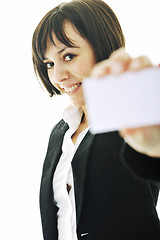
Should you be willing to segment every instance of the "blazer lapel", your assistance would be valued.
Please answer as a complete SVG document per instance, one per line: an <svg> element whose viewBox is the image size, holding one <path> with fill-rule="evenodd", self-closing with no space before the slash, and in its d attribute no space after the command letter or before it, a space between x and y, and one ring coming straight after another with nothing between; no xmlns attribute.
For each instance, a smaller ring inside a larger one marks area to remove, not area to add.
<svg viewBox="0 0 160 240"><path fill-rule="evenodd" d="M90 132L88 132L85 137L82 141L72 161L73 174L74 182L75 195L76 209L77 224L78 224L82 207L83 198L86 173L87 163L88 156L90 151L90 147L93 141L94 137Z"/></svg>
<svg viewBox="0 0 160 240"><path fill-rule="evenodd" d="M40 192L40 205L42 222L43 232L44 236L49 236L45 238L47 239L56 239L57 229L57 222L56 218L57 208L54 204L52 181L53 181L53 175L57 164L61 155L61 148L63 141L63 137L68 128L68 125L63 122L65 121L61 121L53 130L50 137L47 153L43 168L43 172L42 176Z"/></svg>
<svg viewBox="0 0 160 240"><path fill-rule="evenodd" d="M50 137L49 142L47 153L43 168L43 173L42 178L47 177L45 178L49 178L52 177L57 164L59 160L60 156L62 152L61 150L62 146L63 140L64 135L68 128L68 125L62 121L61 121L59 125L60 126L55 127L52 132Z"/></svg>

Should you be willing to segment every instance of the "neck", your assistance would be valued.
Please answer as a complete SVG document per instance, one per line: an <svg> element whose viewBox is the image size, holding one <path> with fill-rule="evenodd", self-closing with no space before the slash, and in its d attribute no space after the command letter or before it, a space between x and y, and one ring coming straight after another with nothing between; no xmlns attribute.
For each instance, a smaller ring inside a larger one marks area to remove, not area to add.
<svg viewBox="0 0 160 240"><path fill-rule="evenodd" d="M84 115L82 123L86 125L86 127L88 127L88 123L87 116L86 106L84 106L86 105L82 106L82 109L84 113Z"/></svg>

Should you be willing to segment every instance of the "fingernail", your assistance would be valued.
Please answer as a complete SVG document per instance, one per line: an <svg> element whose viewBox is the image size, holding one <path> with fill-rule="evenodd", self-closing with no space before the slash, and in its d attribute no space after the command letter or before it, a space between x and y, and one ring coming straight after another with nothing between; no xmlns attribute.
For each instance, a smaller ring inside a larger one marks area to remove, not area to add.
<svg viewBox="0 0 160 240"><path fill-rule="evenodd" d="M98 68L94 70L93 71L91 75L91 76L96 77L100 77L104 75L105 74L105 70L100 68Z"/></svg>
<svg viewBox="0 0 160 240"><path fill-rule="evenodd" d="M132 69L136 69L140 67L140 61L139 60L135 60L131 62L130 67Z"/></svg>

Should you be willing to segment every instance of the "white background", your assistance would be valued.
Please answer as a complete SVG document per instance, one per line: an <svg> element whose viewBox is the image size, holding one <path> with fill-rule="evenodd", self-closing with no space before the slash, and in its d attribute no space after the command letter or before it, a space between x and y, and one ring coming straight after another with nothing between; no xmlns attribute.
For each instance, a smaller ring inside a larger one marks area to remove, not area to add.
<svg viewBox="0 0 160 240"><path fill-rule="evenodd" d="M1 73L0 104L0 147L1 145L0 158L0 239L7 240L11 239L22 240L42 240L41 225L39 211L39 186L43 161L45 156L49 135L52 128L56 122L60 119L64 101L63 97L49 98L47 94L43 92L35 76L32 65L31 48L31 40L34 29L45 13L61 1L47 0L36 0L28 1L12 0L1 3L0 10L0 69ZM107 3L112 7L119 19L126 37L126 48L130 54L136 56L140 54L147 54L155 64L160 63L160 35L159 26L160 20L158 0L147 1L137 0L133 1L123 0L108 0Z"/></svg>

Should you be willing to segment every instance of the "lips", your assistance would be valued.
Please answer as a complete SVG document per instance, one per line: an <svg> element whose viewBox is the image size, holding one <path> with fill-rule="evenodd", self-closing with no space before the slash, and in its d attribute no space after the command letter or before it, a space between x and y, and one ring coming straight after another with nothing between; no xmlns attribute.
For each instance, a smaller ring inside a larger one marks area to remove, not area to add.
<svg viewBox="0 0 160 240"><path fill-rule="evenodd" d="M66 93L73 93L77 91L82 83L78 83L73 85L68 86L64 86L62 87Z"/></svg>

